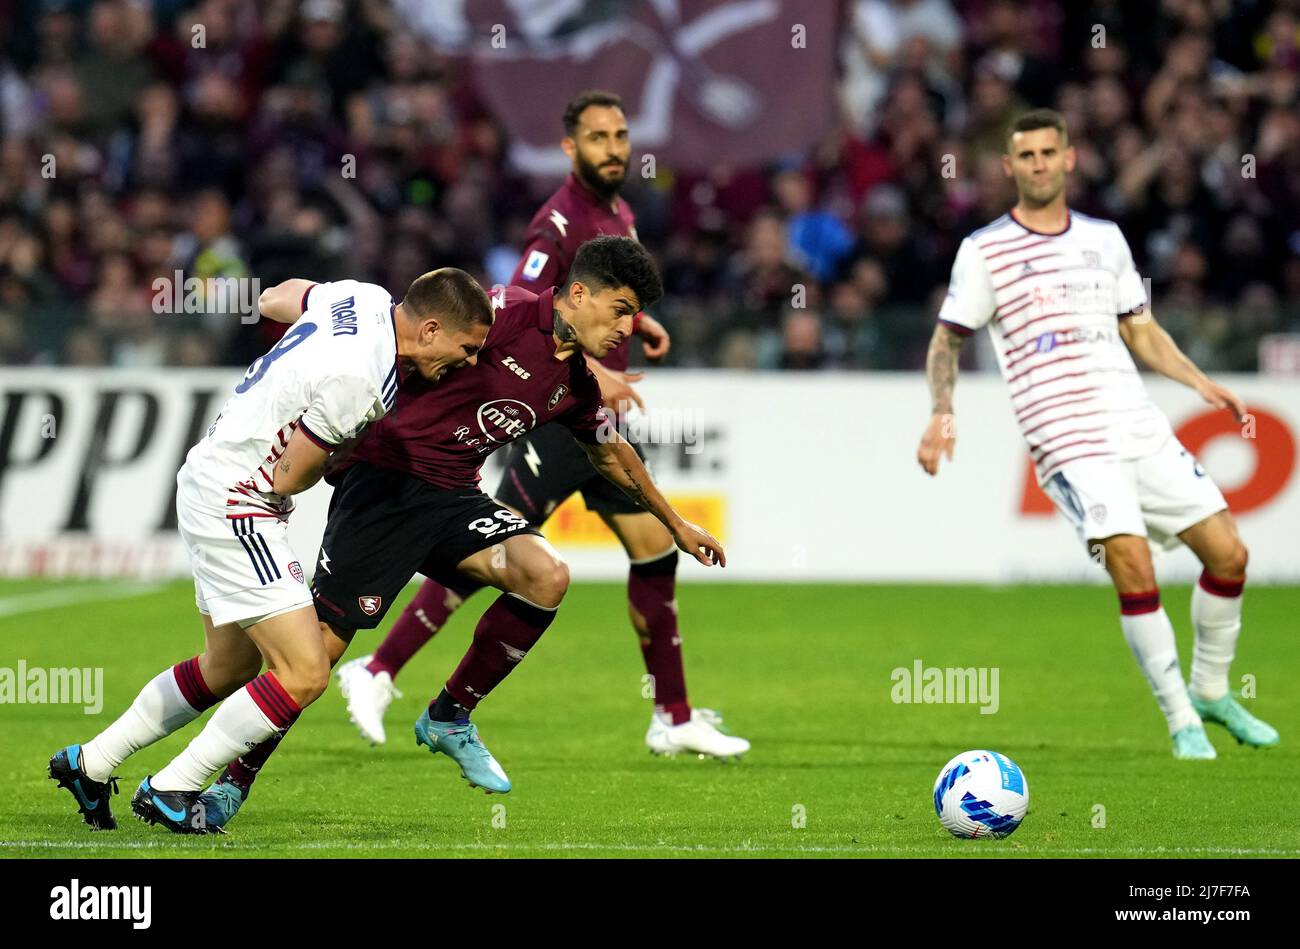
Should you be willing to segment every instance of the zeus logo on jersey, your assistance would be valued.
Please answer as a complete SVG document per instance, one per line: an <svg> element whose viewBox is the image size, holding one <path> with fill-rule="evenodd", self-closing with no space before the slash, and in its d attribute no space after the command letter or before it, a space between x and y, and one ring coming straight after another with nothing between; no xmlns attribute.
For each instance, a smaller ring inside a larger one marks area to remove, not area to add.
<svg viewBox="0 0 1300 949"><path fill-rule="evenodd" d="M506 356L502 361L503 365L510 369L518 376L522 379L529 379L531 374L521 366L510 356Z"/></svg>
<svg viewBox="0 0 1300 949"><path fill-rule="evenodd" d="M529 255L521 272L524 277L535 281L541 274L546 264L549 259L549 255L539 250L533 250Z"/></svg>

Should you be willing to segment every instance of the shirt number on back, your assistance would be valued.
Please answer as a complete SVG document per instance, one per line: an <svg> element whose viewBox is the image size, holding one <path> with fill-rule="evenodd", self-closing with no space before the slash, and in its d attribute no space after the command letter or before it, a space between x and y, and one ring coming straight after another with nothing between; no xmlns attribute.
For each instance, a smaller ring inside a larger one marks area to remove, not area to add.
<svg viewBox="0 0 1300 949"><path fill-rule="evenodd" d="M248 367L243 380L235 389L235 393L243 393L262 379L272 364L302 342L316 331L317 327L315 323L308 322L298 324L287 332L266 354L258 358Z"/></svg>

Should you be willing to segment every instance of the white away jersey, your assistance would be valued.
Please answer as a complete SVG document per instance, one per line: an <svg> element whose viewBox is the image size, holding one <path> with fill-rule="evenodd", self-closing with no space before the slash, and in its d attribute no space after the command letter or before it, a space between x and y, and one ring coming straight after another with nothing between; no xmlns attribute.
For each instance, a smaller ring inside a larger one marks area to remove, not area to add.
<svg viewBox="0 0 1300 949"><path fill-rule="evenodd" d="M1066 229L1057 235L1032 231L1007 214L967 237L961 244L939 320L964 336L987 324L1017 420L1043 482L1066 463L1085 457L1139 458L1156 451L1172 433L1168 420L1151 401L1128 349L1119 333L1119 322L1148 301L1126 240L1115 223L1070 212Z"/></svg>
<svg viewBox="0 0 1300 949"><path fill-rule="evenodd" d="M315 442L330 451L391 409L401 377L397 365L393 302L388 292L377 285L348 280L314 285L304 294L303 313L275 346L252 363L202 440L191 449L178 477L184 503L223 512L229 517L254 516L287 517L293 501L273 493L273 466L298 427Z"/></svg>

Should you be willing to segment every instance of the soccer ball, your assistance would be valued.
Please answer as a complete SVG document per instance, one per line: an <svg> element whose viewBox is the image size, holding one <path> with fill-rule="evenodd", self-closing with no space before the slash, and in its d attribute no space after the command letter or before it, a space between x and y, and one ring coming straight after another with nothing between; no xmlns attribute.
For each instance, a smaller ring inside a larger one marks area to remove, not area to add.
<svg viewBox="0 0 1300 949"><path fill-rule="evenodd" d="M943 827L957 838L1004 837L1014 832L1025 816L1029 803L1029 788L1021 770L1013 761L999 753L985 750L972 750L956 756L943 767L934 785L934 804L936 813Z"/></svg>

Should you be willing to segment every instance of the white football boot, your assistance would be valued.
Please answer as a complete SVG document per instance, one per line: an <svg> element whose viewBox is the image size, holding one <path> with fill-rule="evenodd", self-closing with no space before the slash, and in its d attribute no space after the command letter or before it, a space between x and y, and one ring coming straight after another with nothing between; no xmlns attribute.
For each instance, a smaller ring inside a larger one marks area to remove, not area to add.
<svg viewBox="0 0 1300 949"><path fill-rule="evenodd" d="M357 727L363 738L374 744L386 743L386 735L383 723L384 715L394 697L402 697L402 693L395 688L391 676L385 671L374 675L366 667L373 657L364 656L348 662L339 667L336 672L341 691L347 702L347 708L351 722Z"/></svg>
<svg viewBox="0 0 1300 949"><path fill-rule="evenodd" d="M676 725L672 724L671 717L654 712L645 740L651 752L657 755L673 756L679 753L696 753L700 758L711 757L722 759L734 758L750 750L750 743L744 739L723 733L718 727L722 722L721 715L712 710L703 708L692 708L690 721Z"/></svg>

